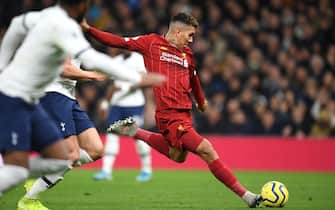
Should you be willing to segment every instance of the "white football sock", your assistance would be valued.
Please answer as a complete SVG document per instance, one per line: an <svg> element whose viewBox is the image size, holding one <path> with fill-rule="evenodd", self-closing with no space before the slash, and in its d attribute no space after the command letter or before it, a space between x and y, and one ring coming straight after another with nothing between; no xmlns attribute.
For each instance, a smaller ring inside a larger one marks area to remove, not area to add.
<svg viewBox="0 0 335 210"><path fill-rule="evenodd" d="M107 134L105 149L105 155L102 160L102 170L107 173L111 175L112 171L116 157L119 152L119 138L117 135L111 134Z"/></svg>
<svg viewBox="0 0 335 210"><path fill-rule="evenodd" d="M137 153L139 154L141 162L141 171L147 172L148 173L152 173L151 156L150 150L151 150L150 146L148 145L144 142L140 140L136 140L136 145Z"/></svg>
<svg viewBox="0 0 335 210"><path fill-rule="evenodd" d="M59 181L63 180L65 173L66 173L73 167L69 166L67 168L60 172L54 174L46 175L42 177L37 179L33 184L30 189L26 194L25 197L31 199L37 199L39 195L39 193L43 192L57 184Z"/></svg>
<svg viewBox="0 0 335 210"><path fill-rule="evenodd" d="M78 167L79 167L84 164L94 162L94 161L91 157L87 152L86 150L80 148L79 152L80 158L79 160L74 162L73 166Z"/></svg>
<svg viewBox="0 0 335 210"><path fill-rule="evenodd" d="M38 178L33 184L29 190L28 193L27 191L24 197L31 199L38 199L38 196L40 192L43 192L47 190L49 186L42 178Z"/></svg>
<svg viewBox="0 0 335 210"><path fill-rule="evenodd" d="M0 193L2 193L14 187L22 181L26 179L27 179L29 173L28 169L25 168L20 166L12 165L4 165L0 167Z"/></svg>
<svg viewBox="0 0 335 210"><path fill-rule="evenodd" d="M47 158L43 158L39 156L35 156L37 157L30 157L29 160L29 177L31 178L35 178L40 177L46 174L52 174L63 171L68 169L71 164L71 160L64 160Z"/></svg>
<svg viewBox="0 0 335 210"><path fill-rule="evenodd" d="M87 150L81 149L80 150L80 160L82 164L89 163L90 163L94 161L91 157L86 151Z"/></svg>

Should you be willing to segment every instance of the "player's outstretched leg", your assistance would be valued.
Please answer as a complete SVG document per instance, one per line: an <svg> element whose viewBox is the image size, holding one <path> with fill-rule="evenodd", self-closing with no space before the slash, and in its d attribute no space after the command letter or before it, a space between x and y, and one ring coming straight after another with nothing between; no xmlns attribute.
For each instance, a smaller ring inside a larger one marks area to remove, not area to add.
<svg viewBox="0 0 335 210"><path fill-rule="evenodd" d="M261 196L253 193L247 190L239 183L237 179L229 168L222 162L214 149L208 140L204 139L192 129L192 132L188 132L183 135L181 140L188 150L195 153L207 163L210 170L216 178L243 199L250 208L257 207L261 201ZM135 121L132 119L127 118L127 119L118 121L114 123L109 127L108 132L116 133L116 134L128 136L143 140L155 149L169 158L178 162L184 162L187 154L187 153L170 147L164 137L160 134L155 133L144 130L137 127ZM195 141L196 138L199 141Z"/></svg>
<svg viewBox="0 0 335 210"><path fill-rule="evenodd" d="M58 182L63 179L64 174L72 168L73 160L67 161L67 158L70 154L70 150L66 141L58 141L57 144L52 144L46 147L40 152L41 156L50 157L44 160L43 159L36 159L35 162L41 164L42 169L44 164L50 166L50 170L54 168L52 165L57 165L58 171L51 173L45 173L49 175L42 176L32 183L28 182L27 181L25 189L29 191L19 200L17 206L19 210L24 209L24 210L31 209L46 210L47 208L40 202L38 197L39 193L45 191L53 186ZM62 157L66 157L65 159L62 160ZM37 165L33 167L38 168Z"/></svg>
<svg viewBox="0 0 335 210"><path fill-rule="evenodd" d="M121 120L117 121L110 125L108 129L107 130L108 133L112 133L120 135L128 136L133 138L142 140L148 144L150 146L167 157L170 158L170 153L169 155L170 148L167 142L161 134L152 132L139 128L138 127L135 120L132 118L128 118Z"/></svg>
<svg viewBox="0 0 335 210"><path fill-rule="evenodd" d="M107 132L131 137L136 139L140 139L159 152L164 155L168 158L174 161L179 163L183 163L186 159L188 152L187 150L183 151L180 151L177 149L169 146L168 142L162 134L149 131L139 128L138 127L134 119L130 118L125 118L127 119L117 121L109 126Z"/></svg>
<svg viewBox="0 0 335 210"><path fill-rule="evenodd" d="M83 164L90 163L102 158L104 151L103 145L100 136L95 128L92 127L87 129L80 133L77 137L80 149L79 150L80 155L79 159L82 165Z"/></svg>
<svg viewBox="0 0 335 210"><path fill-rule="evenodd" d="M32 209L43 210L48 210L48 208L43 205L39 200L40 199L32 199L25 196L18 201L17 208L17 210L28 210ZM26 193L30 191L31 187L32 187L36 180L34 179L30 179L25 182L24 187Z"/></svg>
<svg viewBox="0 0 335 210"><path fill-rule="evenodd" d="M231 190L245 201L245 202L250 208L254 208L258 206L261 201L261 197L259 194L255 194L249 191L243 186L240 183L235 176L232 171L219 157L215 150L211 144L207 139L203 139L199 145L196 148L194 152L207 163L209 168L212 173L218 180L224 184ZM194 148L192 144L189 140L182 141L186 147ZM195 136L191 132L186 134L183 138L187 139L191 139Z"/></svg>
<svg viewBox="0 0 335 210"><path fill-rule="evenodd" d="M64 174L72 168L71 165L66 166L63 171L54 174L42 176L43 177L36 179L38 180L28 180L25 184L24 186L26 193L19 201L18 204L18 210L36 209L39 210L45 210L49 209L45 207L39 200L39 194L51 188L56 185L59 181L63 180Z"/></svg>
<svg viewBox="0 0 335 210"><path fill-rule="evenodd" d="M29 164L30 166L29 171L29 175L30 179L25 182L24 188L27 194L19 200L18 204L18 208L19 210L24 209L24 210L29 209L36 209L43 210L47 209L37 198L37 196L34 197L33 192L36 192L36 188L34 191L30 192L30 190L35 182L37 180L34 178L40 177L44 174L52 174L60 172L58 171L63 171L67 169L68 169L70 165L71 167L72 161L68 160L63 160L43 158L38 156L37 157L33 157L29 158Z"/></svg>
<svg viewBox="0 0 335 210"><path fill-rule="evenodd" d="M113 123L107 128L107 132L110 133L114 133L120 135L128 136L130 137L134 137L137 131L138 127L137 123L136 122L132 117L130 117L120 120L117 121Z"/></svg>

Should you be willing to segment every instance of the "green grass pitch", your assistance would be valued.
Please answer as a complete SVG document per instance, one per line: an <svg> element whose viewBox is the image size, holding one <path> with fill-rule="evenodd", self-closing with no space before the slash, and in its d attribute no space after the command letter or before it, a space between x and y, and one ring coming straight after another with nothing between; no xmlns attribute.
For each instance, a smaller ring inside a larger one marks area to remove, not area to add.
<svg viewBox="0 0 335 210"><path fill-rule="evenodd" d="M76 170L67 174L64 181L48 191L42 194L41 199L46 206L53 210L177 210L236 210L248 209L242 201L221 184L207 171L188 171L166 170L154 170L154 180L147 183L136 183L135 178L137 171L133 170L116 170L112 181L93 181L91 177L94 172L89 170ZM283 182L288 188L290 195L289 200L284 209L291 210L335 210L335 173L292 173L270 172L248 172L238 171L236 174L242 183L253 191L258 192L264 183L271 180L277 180ZM11 210L16 209L16 202L23 194L23 187L20 185L0 198L0 210Z"/></svg>

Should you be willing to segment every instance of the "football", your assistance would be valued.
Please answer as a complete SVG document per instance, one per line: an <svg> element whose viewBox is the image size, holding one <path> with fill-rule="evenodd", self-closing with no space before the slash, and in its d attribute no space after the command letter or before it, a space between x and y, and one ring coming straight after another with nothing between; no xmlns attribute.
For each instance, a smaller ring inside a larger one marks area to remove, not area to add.
<svg viewBox="0 0 335 210"><path fill-rule="evenodd" d="M286 187L283 183L276 181L269 181L262 187L261 191L261 195L263 199L262 204L263 205L267 207L282 207L287 203L289 196L289 195L288 191Z"/></svg>

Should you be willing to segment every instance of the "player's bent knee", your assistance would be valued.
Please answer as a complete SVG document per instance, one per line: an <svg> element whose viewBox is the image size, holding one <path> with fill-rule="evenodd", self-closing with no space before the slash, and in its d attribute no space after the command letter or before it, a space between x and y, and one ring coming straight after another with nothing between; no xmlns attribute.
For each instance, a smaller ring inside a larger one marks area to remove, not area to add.
<svg viewBox="0 0 335 210"><path fill-rule="evenodd" d="M75 162L79 160L80 160L80 156L79 151L75 150L74 150L72 151L71 151L69 155L69 159L73 162Z"/></svg>
<svg viewBox="0 0 335 210"><path fill-rule="evenodd" d="M185 162L186 159L187 158L179 155L170 155L170 159L178 163L182 163Z"/></svg>
<svg viewBox="0 0 335 210"><path fill-rule="evenodd" d="M93 160L97 160L103 157L104 153L104 149L101 145L101 147L98 147L87 151L90 156Z"/></svg>
<svg viewBox="0 0 335 210"><path fill-rule="evenodd" d="M169 158L175 162L180 163L186 162L185 161L185 159L180 158L176 157L171 157Z"/></svg>
<svg viewBox="0 0 335 210"><path fill-rule="evenodd" d="M175 162L180 163L184 163L186 161L186 157L177 157L179 158L175 159Z"/></svg>
<svg viewBox="0 0 335 210"><path fill-rule="evenodd" d="M196 154L202 158L204 160L209 163L210 162L218 158L218 156L214 148L210 142L206 139L204 139L198 147L196 151Z"/></svg>
<svg viewBox="0 0 335 210"><path fill-rule="evenodd" d="M85 151L90 158L94 161L99 159L103 157L104 153L104 146L101 141L100 137L97 135L88 135L89 132L97 132L94 130L90 130L83 134L79 137L79 145L81 149L81 150L85 150Z"/></svg>
<svg viewBox="0 0 335 210"><path fill-rule="evenodd" d="M186 151L181 152L177 150L170 150L170 159L178 163L182 163L186 161L186 159L188 152Z"/></svg>
<svg viewBox="0 0 335 210"><path fill-rule="evenodd" d="M41 156L48 158L59 159L66 160L70 160L70 156L71 150L68 144L64 141L59 141L49 146L48 146L41 151L40 152Z"/></svg>
<svg viewBox="0 0 335 210"><path fill-rule="evenodd" d="M15 151L13 152L9 152L2 155L4 165L14 165L26 168L30 167L29 166L28 160L29 158L29 153L27 152L19 151Z"/></svg>
<svg viewBox="0 0 335 210"><path fill-rule="evenodd" d="M97 144L87 145L81 149L85 150L92 160L94 160L94 161L99 159L103 157L104 153L104 148L102 142L101 144Z"/></svg>

